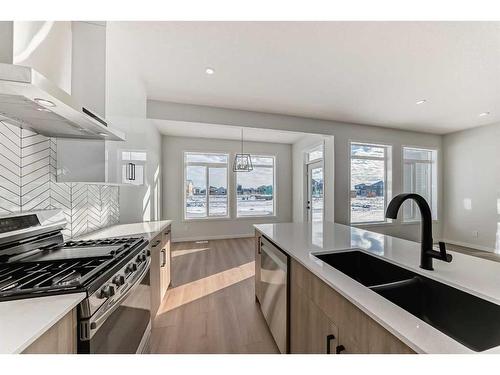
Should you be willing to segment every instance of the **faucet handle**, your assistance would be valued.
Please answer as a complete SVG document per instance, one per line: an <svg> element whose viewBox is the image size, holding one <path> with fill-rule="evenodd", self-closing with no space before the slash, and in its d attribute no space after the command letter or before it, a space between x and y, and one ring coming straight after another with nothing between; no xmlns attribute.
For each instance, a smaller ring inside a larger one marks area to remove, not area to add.
<svg viewBox="0 0 500 375"><path fill-rule="evenodd" d="M441 260L448 262L451 262L452 260L452 255L446 253L446 245L444 242L440 241L439 240L439 245Z"/></svg>

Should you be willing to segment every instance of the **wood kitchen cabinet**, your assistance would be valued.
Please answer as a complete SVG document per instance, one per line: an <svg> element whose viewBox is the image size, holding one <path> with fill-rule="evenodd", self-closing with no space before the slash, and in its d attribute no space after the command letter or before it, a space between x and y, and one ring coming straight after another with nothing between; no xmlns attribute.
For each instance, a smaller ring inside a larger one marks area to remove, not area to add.
<svg viewBox="0 0 500 375"><path fill-rule="evenodd" d="M162 245L160 261L160 298L162 301L171 282L171 230L169 225L162 233Z"/></svg>
<svg viewBox="0 0 500 375"><path fill-rule="evenodd" d="M152 300L151 312L153 321L161 304L166 295L166 292L170 284L171 278L171 227L170 225L165 228L155 237L151 241L150 249L151 251L151 267L150 271L151 283Z"/></svg>
<svg viewBox="0 0 500 375"><path fill-rule="evenodd" d="M261 252L260 248L261 244L261 236L259 232L255 230L255 292L256 300L260 302L261 300L261 291L260 282L261 270L260 272L261 264Z"/></svg>
<svg viewBox="0 0 500 375"><path fill-rule="evenodd" d="M23 351L22 354L76 354L77 350L77 325L76 308L74 308L58 321Z"/></svg>
<svg viewBox="0 0 500 375"><path fill-rule="evenodd" d="M290 294L291 298L290 309L290 347L292 353L327 353L329 343L331 353L355 353L359 354L378 353L399 353L403 354L414 353L414 351L346 299L308 270L297 262L292 259L290 273Z"/></svg>
<svg viewBox="0 0 500 375"><path fill-rule="evenodd" d="M290 291L290 307L291 311L290 318L291 322L290 327L290 352L298 354L316 354L320 353L327 354L334 354L339 346L338 337L338 328L304 292L300 287L294 284Z"/></svg>

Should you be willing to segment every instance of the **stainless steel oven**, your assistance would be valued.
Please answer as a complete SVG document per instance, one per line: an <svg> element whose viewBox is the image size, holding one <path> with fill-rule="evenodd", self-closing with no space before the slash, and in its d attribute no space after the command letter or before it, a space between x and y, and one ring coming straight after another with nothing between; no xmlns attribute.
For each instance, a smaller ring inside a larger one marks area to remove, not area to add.
<svg viewBox="0 0 500 375"><path fill-rule="evenodd" d="M93 354L129 354L146 352L149 346L149 338L151 330L150 252L145 250L135 260L128 263L101 289L82 302L79 311L79 333L78 352ZM106 302L102 304L102 298L106 298ZM99 306L96 311L95 306Z"/></svg>

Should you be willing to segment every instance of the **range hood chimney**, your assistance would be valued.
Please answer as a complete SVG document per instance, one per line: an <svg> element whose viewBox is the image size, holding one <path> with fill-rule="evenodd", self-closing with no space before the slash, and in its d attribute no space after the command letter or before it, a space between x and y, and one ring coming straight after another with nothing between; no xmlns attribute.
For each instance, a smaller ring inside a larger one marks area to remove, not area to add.
<svg viewBox="0 0 500 375"><path fill-rule="evenodd" d="M73 97L56 84L33 68L14 64L14 22L8 21L0 21L0 120L22 128L28 128L47 137L110 140L121 141L125 140L124 134L111 128L110 124L91 110L83 106Z"/></svg>

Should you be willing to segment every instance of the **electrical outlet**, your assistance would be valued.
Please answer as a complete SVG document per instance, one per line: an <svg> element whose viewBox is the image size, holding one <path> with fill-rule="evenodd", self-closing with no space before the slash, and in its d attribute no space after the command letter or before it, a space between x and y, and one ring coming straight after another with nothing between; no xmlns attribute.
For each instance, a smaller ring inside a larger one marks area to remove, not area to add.
<svg viewBox="0 0 500 375"><path fill-rule="evenodd" d="M479 232L476 230L475 229L472 233L472 234L474 238L478 238L479 236Z"/></svg>

